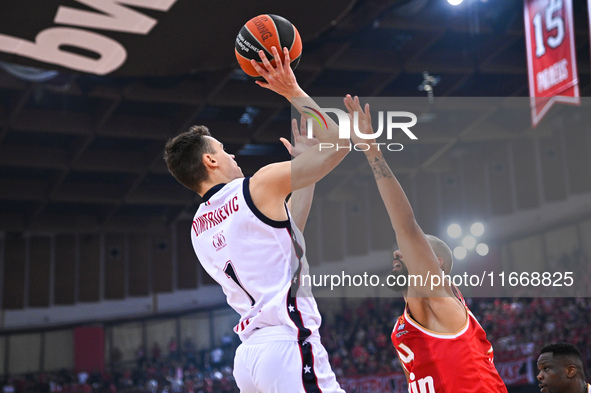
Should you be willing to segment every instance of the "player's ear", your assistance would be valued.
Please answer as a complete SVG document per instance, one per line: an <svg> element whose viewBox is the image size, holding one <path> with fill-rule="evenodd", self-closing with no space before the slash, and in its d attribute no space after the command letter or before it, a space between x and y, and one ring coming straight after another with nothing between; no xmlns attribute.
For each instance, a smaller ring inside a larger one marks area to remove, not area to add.
<svg viewBox="0 0 591 393"><path fill-rule="evenodd" d="M438 262L440 269L444 270L444 262L442 258L441 257L437 257Z"/></svg>
<svg viewBox="0 0 591 393"><path fill-rule="evenodd" d="M204 153L202 157L202 161L206 168L211 169L215 168L219 165L217 160L213 154L209 153Z"/></svg>
<svg viewBox="0 0 591 393"><path fill-rule="evenodd" d="M577 369L575 365L570 364L570 365L567 366L565 371L568 378L572 378L576 376L577 374Z"/></svg>

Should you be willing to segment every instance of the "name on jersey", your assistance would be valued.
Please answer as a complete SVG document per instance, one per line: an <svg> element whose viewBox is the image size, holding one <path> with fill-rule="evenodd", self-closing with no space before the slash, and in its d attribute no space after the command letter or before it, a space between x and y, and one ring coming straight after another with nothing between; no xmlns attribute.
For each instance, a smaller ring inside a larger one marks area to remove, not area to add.
<svg viewBox="0 0 591 393"><path fill-rule="evenodd" d="M196 236L199 236L203 232L220 224L235 212L239 210L238 198L235 194L233 198L220 207L210 212L205 213L195 218L192 223L192 226Z"/></svg>

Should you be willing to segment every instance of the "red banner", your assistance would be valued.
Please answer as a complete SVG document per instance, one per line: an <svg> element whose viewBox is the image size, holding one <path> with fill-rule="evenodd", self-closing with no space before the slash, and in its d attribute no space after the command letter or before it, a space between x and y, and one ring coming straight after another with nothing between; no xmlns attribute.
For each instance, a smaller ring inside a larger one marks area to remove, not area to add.
<svg viewBox="0 0 591 393"><path fill-rule="evenodd" d="M534 371L532 366L533 362L533 358L529 357L499 363L495 362L495 365L499 374L507 386L533 384L536 382L534 376Z"/></svg>
<svg viewBox="0 0 591 393"><path fill-rule="evenodd" d="M104 370L104 361L105 357L104 346L104 331L102 327L83 326L81 327L74 328L74 353L75 368L76 372L85 371L89 373L99 370L102 374Z"/></svg>
<svg viewBox="0 0 591 393"><path fill-rule="evenodd" d="M524 20L525 26L531 111L532 115L532 126L535 127L555 102L574 104L580 104L574 36L574 30L572 8L572 0L524 0Z"/></svg>

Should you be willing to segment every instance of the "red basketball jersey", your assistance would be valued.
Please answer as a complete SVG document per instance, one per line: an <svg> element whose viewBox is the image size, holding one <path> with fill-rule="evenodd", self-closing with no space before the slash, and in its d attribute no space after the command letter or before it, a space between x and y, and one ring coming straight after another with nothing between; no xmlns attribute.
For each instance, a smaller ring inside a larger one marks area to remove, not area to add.
<svg viewBox="0 0 591 393"><path fill-rule="evenodd" d="M507 389L495 368L493 361L493 349L483 329L464 303L463 299L458 292L458 297L466 309L468 317L466 323L457 333L447 334L433 332L423 327L413 319L407 305L403 315L399 317L392 333L392 341L397 351L401 363L409 375L409 393L506 393Z"/></svg>

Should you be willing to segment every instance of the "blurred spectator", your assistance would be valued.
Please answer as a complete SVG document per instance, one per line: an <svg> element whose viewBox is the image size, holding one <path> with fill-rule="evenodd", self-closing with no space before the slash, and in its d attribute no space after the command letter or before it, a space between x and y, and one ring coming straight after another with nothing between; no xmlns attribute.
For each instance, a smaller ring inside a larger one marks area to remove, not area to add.
<svg viewBox="0 0 591 393"><path fill-rule="evenodd" d="M151 358L152 362L156 362L156 361L160 360L161 354L161 349L158 343L156 342L154 342L154 343L151 350Z"/></svg>
<svg viewBox="0 0 591 393"><path fill-rule="evenodd" d="M169 360L176 360L178 356L177 352L178 348L177 346L177 342L172 336L171 338L168 345L168 351Z"/></svg>

